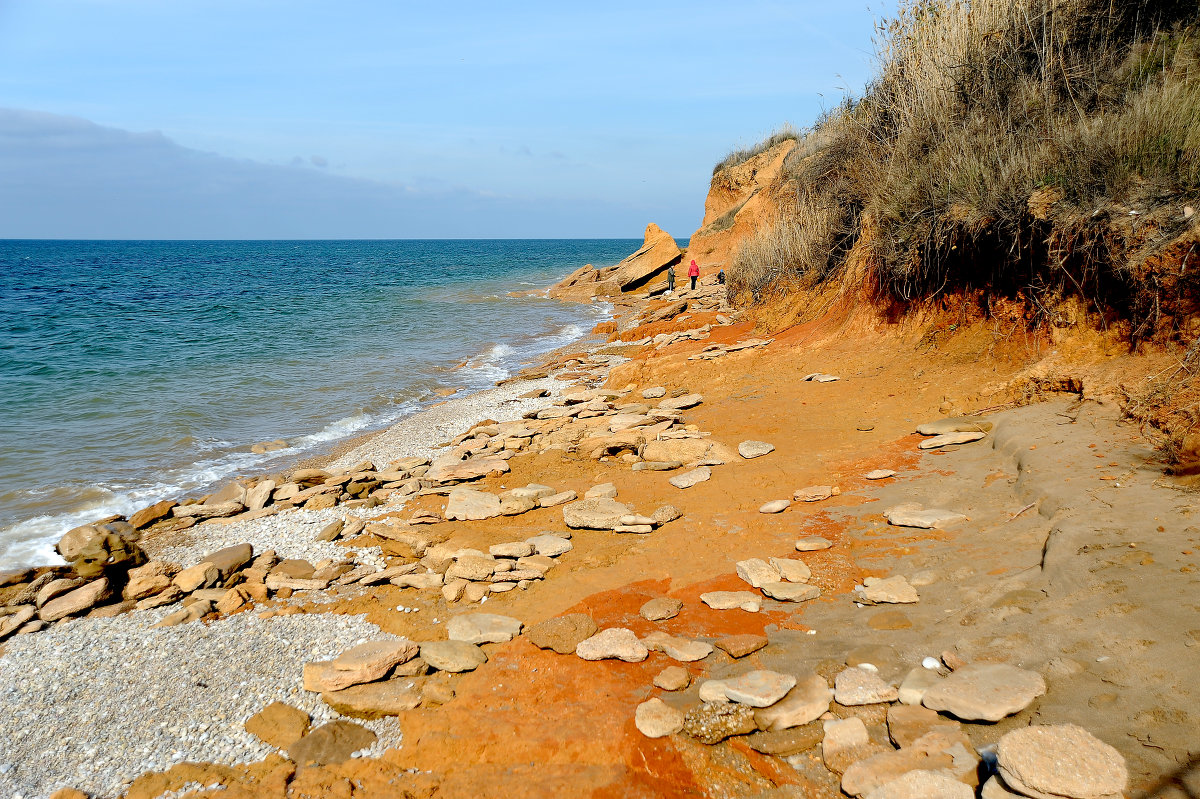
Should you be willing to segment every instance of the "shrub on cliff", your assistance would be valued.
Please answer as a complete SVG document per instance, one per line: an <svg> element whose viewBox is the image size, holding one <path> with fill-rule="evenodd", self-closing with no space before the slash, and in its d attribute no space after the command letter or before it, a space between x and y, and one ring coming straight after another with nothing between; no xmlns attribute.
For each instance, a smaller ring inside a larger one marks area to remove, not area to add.
<svg viewBox="0 0 1200 799"><path fill-rule="evenodd" d="M955 288L983 288L1023 297L1035 305L1062 294L1080 293L1106 318L1126 318L1132 338L1150 334L1162 320L1194 312L1200 280L1153 266L1155 256L1192 228L1182 209L1200 190L1200 5L1174 0L911 0L878 29L878 73L861 98L848 99L805 132L785 165L797 199L785 218L746 240L730 267L730 291L736 298L760 297L770 285L786 286L831 276L854 250L867 266L874 285L886 296L903 302Z"/></svg>

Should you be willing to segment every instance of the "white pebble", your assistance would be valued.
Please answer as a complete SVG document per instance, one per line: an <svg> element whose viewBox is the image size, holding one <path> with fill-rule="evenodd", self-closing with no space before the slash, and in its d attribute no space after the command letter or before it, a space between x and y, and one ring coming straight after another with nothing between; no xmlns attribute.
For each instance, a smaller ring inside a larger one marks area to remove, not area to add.
<svg viewBox="0 0 1200 799"><path fill-rule="evenodd" d="M922 666L928 670L939 670L941 665L939 660L933 657L925 657L922 661Z"/></svg>

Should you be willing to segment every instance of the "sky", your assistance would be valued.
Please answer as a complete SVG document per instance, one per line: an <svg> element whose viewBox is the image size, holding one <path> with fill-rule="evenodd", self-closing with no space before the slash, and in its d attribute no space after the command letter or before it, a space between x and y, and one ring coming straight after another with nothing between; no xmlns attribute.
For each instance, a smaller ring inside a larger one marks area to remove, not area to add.
<svg viewBox="0 0 1200 799"><path fill-rule="evenodd" d="M732 149L753 144L786 122L803 128L848 92L859 93L872 74L874 20L890 11L887 2L687 2L523 3L224 0L0 0L0 238L473 238L638 237L649 221L682 238L698 227L713 165Z"/></svg>

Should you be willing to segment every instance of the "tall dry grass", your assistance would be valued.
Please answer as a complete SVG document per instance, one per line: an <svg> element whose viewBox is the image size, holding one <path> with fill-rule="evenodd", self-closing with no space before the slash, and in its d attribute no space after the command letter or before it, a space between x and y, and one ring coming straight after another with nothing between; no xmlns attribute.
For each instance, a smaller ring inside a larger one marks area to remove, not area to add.
<svg viewBox="0 0 1200 799"><path fill-rule="evenodd" d="M1089 296L1099 310L1130 314L1139 308L1140 277L1126 269L1125 259L1145 242L1114 221L1130 213L1146 218L1200 196L1200 4L1172 0L909 0L894 18L879 25L877 41L878 73L861 98L849 98L803 134L785 165L800 201L770 227L782 241L770 247L766 230L747 241L730 268L730 284L762 297L772 280L784 285L802 276L827 276L836 270L867 219L871 220L870 255L876 285L900 300L914 299L958 283L1028 294L1076 290ZM1046 209L1030 210L1034 197L1053 198Z"/></svg>

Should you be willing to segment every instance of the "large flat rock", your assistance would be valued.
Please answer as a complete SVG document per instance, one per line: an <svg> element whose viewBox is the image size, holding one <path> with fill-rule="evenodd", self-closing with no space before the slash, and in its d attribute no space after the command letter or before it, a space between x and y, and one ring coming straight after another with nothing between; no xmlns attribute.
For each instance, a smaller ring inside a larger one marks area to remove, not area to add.
<svg viewBox="0 0 1200 799"><path fill-rule="evenodd" d="M968 665L956 670L926 691L922 700L923 705L939 712L946 712L965 720L994 722L1025 709L1038 697L1046 693L1046 683L1040 674L1007 664L984 663Z"/></svg>

